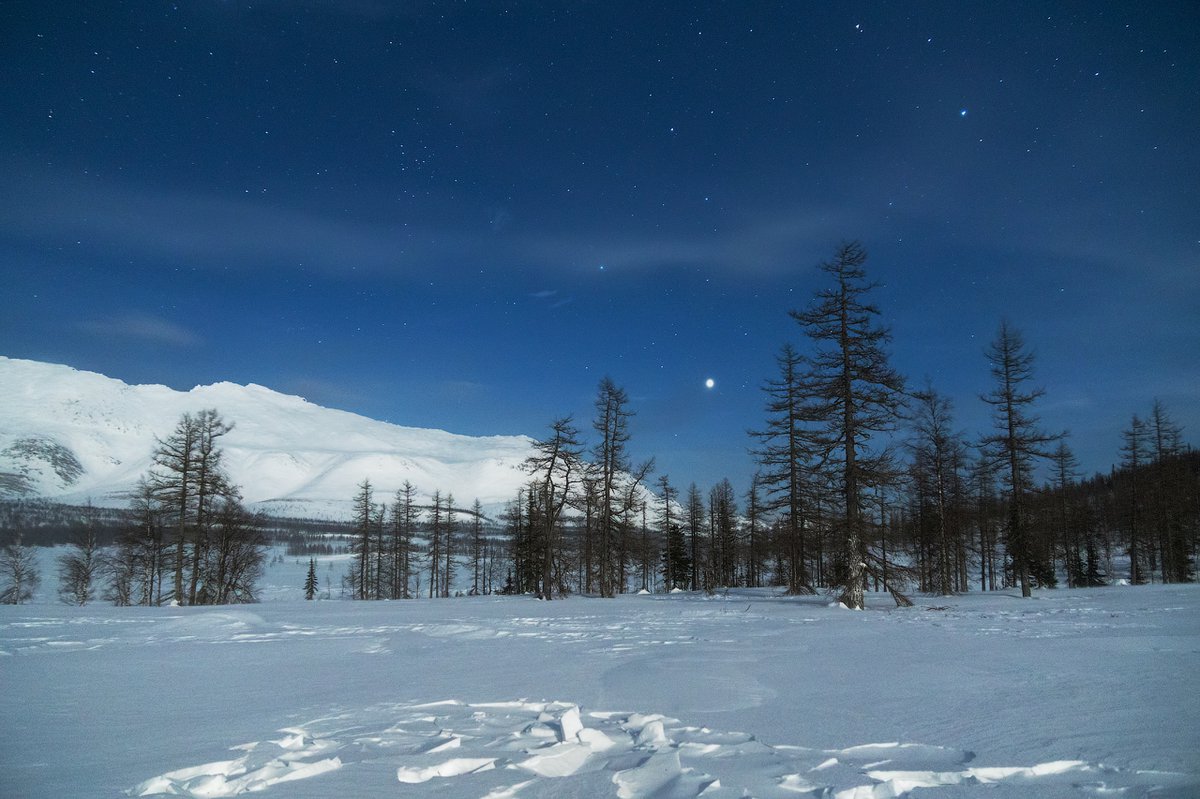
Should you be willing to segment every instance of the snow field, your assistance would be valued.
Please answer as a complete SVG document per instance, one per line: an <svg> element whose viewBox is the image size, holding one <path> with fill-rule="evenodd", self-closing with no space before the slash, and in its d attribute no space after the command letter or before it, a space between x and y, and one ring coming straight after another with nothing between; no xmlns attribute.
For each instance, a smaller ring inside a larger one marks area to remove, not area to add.
<svg viewBox="0 0 1200 799"><path fill-rule="evenodd" d="M1030 601L1003 594L920 599L914 608L892 609L887 597L870 597L870 610L857 614L831 606L827 597L786 598L763 589L710 597L689 593L541 602L521 596L367 603L282 599L251 606L204 608L76 608L48 602L0 609L0 797L132 796L419 796L532 799L539 797L886 797L1199 796L1200 781L1200 585L1040 592ZM267 595L291 597L305 566L290 561L267 570Z"/></svg>

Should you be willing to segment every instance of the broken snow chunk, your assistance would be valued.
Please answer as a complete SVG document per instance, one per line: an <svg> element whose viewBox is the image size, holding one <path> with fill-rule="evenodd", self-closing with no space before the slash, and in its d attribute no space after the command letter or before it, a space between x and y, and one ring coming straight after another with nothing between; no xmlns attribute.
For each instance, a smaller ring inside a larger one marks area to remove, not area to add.
<svg viewBox="0 0 1200 799"><path fill-rule="evenodd" d="M546 749L536 750L533 756L516 765L520 768L544 777L565 777L575 774L583 768L592 754L592 750L584 745L573 743L559 743Z"/></svg>
<svg viewBox="0 0 1200 799"><path fill-rule="evenodd" d="M583 727L578 706L572 705L559 717L560 733L559 741L567 741L576 740Z"/></svg>
<svg viewBox="0 0 1200 799"><path fill-rule="evenodd" d="M667 744L669 742L667 737L661 720L654 720L647 723L636 735L636 743L640 746L647 746Z"/></svg>
<svg viewBox="0 0 1200 799"><path fill-rule="evenodd" d="M491 770L495 767L495 758L455 758L442 763L423 768L413 767L400 767L397 771L397 780L403 783L414 784L426 782L436 777L451 777Z"/></svg>
<svg viewBox="0 0 1200 799"><path fill-rule="evenodd" d="M579 741L593 751L598 752L607 750L617 745L616 741L602 731L589 728L582 728L577 736Z"/></svg>

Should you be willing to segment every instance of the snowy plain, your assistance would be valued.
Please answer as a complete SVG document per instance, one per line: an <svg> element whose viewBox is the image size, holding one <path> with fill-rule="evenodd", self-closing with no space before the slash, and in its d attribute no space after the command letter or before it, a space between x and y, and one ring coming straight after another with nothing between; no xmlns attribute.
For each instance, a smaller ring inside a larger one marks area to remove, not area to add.
<svg viewBox="0 0 1200 799"><path fill-rule="evenodd" d="M824 797L872 799L887 797L1200 796L1200 585L1041 591L1027 601L1011 593L918 598L913 608L896 609L886 595L871 595L867 612L848 612L823 597L785 597L769 590L538 601L528 597L483 597L395 602L303 601L300 591L307 562L291 558L268 568L258 605L194 608L69 607L55 602L50 579L33 605L0 607L0 792L3 797L233 796L250 791L277 797ZM319 573L336 585L345 559L319 559Z"/></svg>

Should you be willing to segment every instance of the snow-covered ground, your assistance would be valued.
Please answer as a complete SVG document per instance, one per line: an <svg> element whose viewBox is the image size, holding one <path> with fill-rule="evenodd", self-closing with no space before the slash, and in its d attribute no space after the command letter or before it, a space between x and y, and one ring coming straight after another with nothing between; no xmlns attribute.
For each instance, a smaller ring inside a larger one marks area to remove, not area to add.
<svg viewBox="0 0 1200 799"><path fill-rule="evenodd" d="M882 596L861 614L830 606L824 597L784 598L767 591L740 591L717 597L688 594L554 601L492 597L368 603L298 599L307 560L272 565L260 605L216 608L72 608L51 602L46 588L39 603L0 610L0 797L230 796L251 791L279 797L605 797L1200 796L1200 585L1041 591L1031 601L1004 594L919 599L914 608L896 609ZM343 562L318 569L338 576Z"/></svg>

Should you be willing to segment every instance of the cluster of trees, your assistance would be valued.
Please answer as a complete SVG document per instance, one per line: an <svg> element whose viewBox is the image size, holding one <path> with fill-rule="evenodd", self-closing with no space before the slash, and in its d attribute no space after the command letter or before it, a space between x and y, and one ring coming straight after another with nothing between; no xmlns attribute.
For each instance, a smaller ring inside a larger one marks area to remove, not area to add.
<svg viewBox="0 0 1200 799"><path fill-rule="evenodd" d="M349 595L356 599L405 599L420 596L423 576L430 597L447 597L464 592L456 583L460 566L470 573L470 584L464 591L471 595L494 593L500 549L486 529L484 513L478 499L468 511L455 507L453 495L435 490L428 505L417 504L417 488L407 481L397 490L390 504L375 502L375 490L369 479L363 479L353 500L354 532L351 547L354 558L345 580Z"/></svg>
<svg viewBox="0 0 1200 799"><path fill-rule="evenodd" d="M219 440L233 429L214 409L183 415L171 435L158 441L150 472L139 481L131 502L129 527L118 539L112 562L108 599L119 605L220 604L255 601L255 583L261 575L266 541L260 521L243 507L238 487L232 484L225 470Z"/></svg>
<svg viewBox="0 0 1200 799"><path fill-rule="evenodd" d="M262 572L266 541L261 522L243 507L238 488L230 482L223 466L219 440L232 429L214 409L184 415L168 437L157 441L151 470L137 483L125 523L111 546L104 545L96 513L87 512L74 533L71 550L58 558L59 596L65 602L82 605L101 597L117 605L222 604L255 601L256 583ZM16 602L28 599L30 580L26 575L13 595ZM15 553L22 551L19 542L9 547Z"/></svg>
<svg viewBox="0 0 1200 799"><path fill-rule="evenodd" d="M907 604L906 590L941 593L1020 587L1024 596L1065 574L1068 585L1100 585L1110 577L1113 554L1123 546L1131 561L1131 580L1192 581L1200 526L1200 468L1160 402L1125 432L1121 470L1081 483L1064 433L1045 432L1035 409L1044 392L1034 384L1034 358L1020 332L1004 321L985 353L994 387L980 399L992 409L992 431L972 442L955 427L952 403L930 384L914 391L889 363L890 334L871 299L863 246L851 241L820 267L829 280L806 310L790 312L808 342L803 351L786 344L776 356L777 373L764 384L766 423L753 437L758 469L740 503L727 479L703 494L693 483L682 500L666 475L646 488L653 461L634 465L628 455L630 417L627 394L605 377L595 400L594 445L586 449L571 418L555 420L525 467L532 477L509 504L504 519L510 540L510 589L548 598L571 591L606 596L629 590L714 590L722 586L774 584L798 594L832 589L848 607L862 608L867 590L888 591L899 604ZM1039 486L1038 473L1053 475Z"/></svg>

